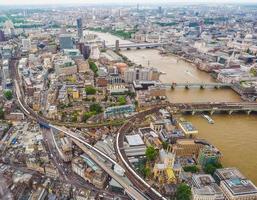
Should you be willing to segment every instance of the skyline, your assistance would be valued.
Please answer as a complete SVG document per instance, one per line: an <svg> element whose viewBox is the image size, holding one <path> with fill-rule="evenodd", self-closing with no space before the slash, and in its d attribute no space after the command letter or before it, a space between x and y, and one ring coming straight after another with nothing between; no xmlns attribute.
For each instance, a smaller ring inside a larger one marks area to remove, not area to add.
<svg viewBox="0 0 257 200"><path fill-rule="evenodd" d="M12 6L33 5L64 5L91 4L127 4L125 5L133 4L137 4L138 2L137 0L131 0L127 1L123 0L122 1L116 0L100 0L96 2L97 1L91 0L85 0L57 0L53 1L49 0L42 1L38 0L25 0L21 2L20 0L12 0L10 1L0 0L0 5L8 6ZM209 0L179 0L181 1L175 0L162 0L152 1L142 0L141 2L140 0L140 4L152 4L150 5L159 4L193 4L204 3L219 4L232 3L239 4L237 3L242 4L256 3L256 1L254 0L245 0L247 1L241 0L218 0L214 2L210 2Z"/></svg>

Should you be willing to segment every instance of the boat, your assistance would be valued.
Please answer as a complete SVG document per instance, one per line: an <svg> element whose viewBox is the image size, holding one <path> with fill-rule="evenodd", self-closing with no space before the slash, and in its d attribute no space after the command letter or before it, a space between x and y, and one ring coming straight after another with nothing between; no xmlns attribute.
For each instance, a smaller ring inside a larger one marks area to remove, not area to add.
<svg viewBox="0 0 257 200"><path fill-rule="evenodd" d="M207 118L208 123L213 124L214 124L214 120L212 119L210 119L212 118L207 115L203 114L202 115L206 120Z"/></svg>

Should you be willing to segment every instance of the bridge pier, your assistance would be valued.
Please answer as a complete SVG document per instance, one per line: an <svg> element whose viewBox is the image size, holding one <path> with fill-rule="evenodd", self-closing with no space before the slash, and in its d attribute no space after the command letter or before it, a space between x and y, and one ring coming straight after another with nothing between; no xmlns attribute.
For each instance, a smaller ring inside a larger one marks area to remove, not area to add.
<svg viewBox="0 0 257 200"><path fill-rule="evenodd" d="M200 85L200 89L204 89L206 87L204 85Z"/></svg>
<svg viewBox="0 0 257 200"><path fill-rule="evenodd" d="M115 51L118 52L119 52L120 48L119 47L119 40L116 40L115 45Z"/></svg>

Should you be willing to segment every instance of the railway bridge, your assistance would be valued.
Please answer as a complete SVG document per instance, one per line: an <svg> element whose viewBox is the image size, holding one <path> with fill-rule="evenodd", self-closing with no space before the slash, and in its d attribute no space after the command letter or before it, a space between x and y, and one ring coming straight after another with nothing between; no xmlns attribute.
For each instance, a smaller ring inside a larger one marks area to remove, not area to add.
<svg viewBox="0 0 257 200"><path fill-rule="evenodd" d="M211 115L215 113L225 112L229 114L230 115L235 112L244 112L248 114L248 115L252 113L257 113L257 103L253 102L200 102L198 103L188 103L172 104L171 102L170 106L175 107L179 112L184 113L190 113L193 115L197 113L209 112Z"/></svg>

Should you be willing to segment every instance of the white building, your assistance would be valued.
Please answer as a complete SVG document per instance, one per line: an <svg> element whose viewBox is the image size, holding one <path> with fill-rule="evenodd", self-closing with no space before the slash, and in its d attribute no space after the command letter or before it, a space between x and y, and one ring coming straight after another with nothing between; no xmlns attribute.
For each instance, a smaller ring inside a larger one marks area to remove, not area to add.
<svg viewBox="0 0 257 200"><path fill-rule="evenodd" d="M31 48L31 41L28 37L27 39L22 39L22 46L23 50L29 51Z"/></svg>
<svg viewBox="0 0 257 200"><path fill-rule="evenodd" d="M221 168L223 169L218 169L215 171L214 178L216 178L220 183L220 187L225 195L225 199L228 200L256 200L257 198L257 188L251 181L247 179L235 168Z"/></svg>
<svg viewBox="0 0 257 200"><path fill-rule="evenodd" d="M147 80L151 79L149 77L149 70L145 68L131 68L127 69L124 73L124 81L128 83L132 83L132 82L137 80L144 81L142 80Z"/></svg>
<svg viewBox="0 0 257 200"><path fill-rule="evenodd" d="M221 189L220 188L215 182L215 181L211 175L205 174L195 174L194 176L193 174L192 180L193 186L191 190L192 190L192 199L195 200L223 200L225 199Z"/></svg>

